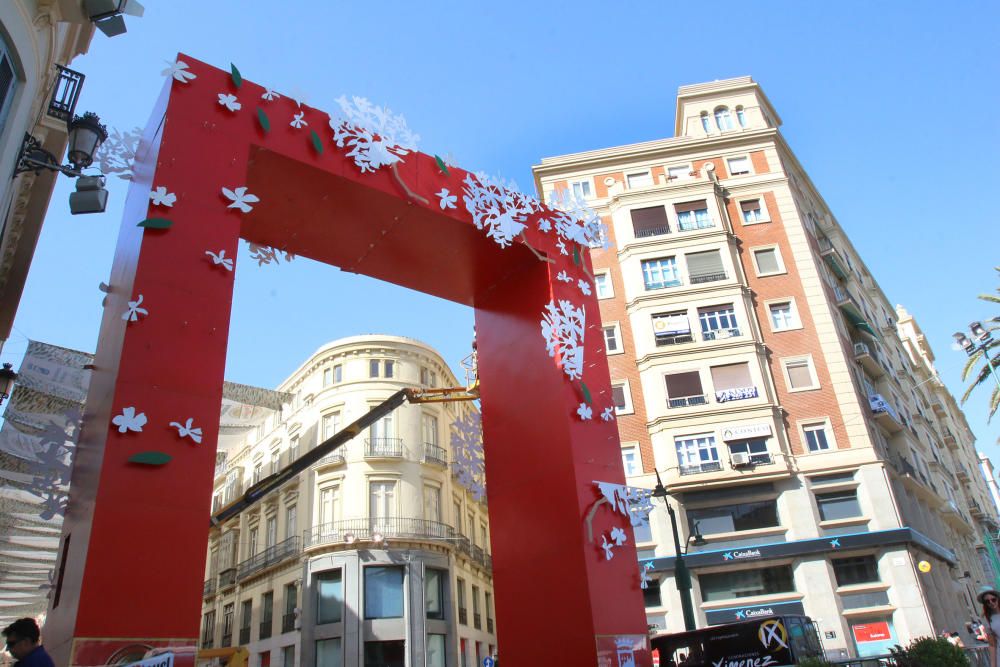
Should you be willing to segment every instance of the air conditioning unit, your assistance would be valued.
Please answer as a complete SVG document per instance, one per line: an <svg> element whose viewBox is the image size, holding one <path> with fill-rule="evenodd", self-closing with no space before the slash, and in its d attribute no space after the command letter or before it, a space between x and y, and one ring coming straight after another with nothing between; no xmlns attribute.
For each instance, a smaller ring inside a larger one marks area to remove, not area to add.
<svg viewBox="0 0 1000 667"><path fill-rule="evenodd" d="M742 452L731 453L731 462L734 467L744 467L752 465L751 457L748 453Z"/></svg>

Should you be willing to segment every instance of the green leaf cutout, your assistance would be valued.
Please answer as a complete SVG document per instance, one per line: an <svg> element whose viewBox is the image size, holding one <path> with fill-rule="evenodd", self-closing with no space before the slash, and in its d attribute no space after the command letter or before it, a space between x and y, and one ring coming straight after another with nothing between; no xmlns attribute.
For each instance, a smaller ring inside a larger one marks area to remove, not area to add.
<svg viewBox="0 0 1000 667"><path fill-rule="evenodd" d="M580 384L584 400L588 404L592 404L592 397L591 393L589 389L584 382L581 381Z"/></svg>
<svg viewBox="0 0 1000 667"><path fill-rule="evenodd" d="M166 453L155 451L145 451L129 457L128 462L146 465L159 466L167 463L173 458Z"/></svg>
<svg viewBox="0 0 1000 667"><path fill-rule="evenodd" d="M231 77L234 84L237 88L241 87L243 81L240 73L238 69L235 65L231 63Z"/></svg>
<svg viewBox="0 0 1000 667"><path fill-rule="evenodd" d="M312 130L310 133L312 144L317 153L322 154L324 150L322 142L319 136L315 130Z"/></svg>
<svg viewBox="0 0 1000 667"><path fill-rule="evenodd" d="M573 260L575 265L579 265L581 261L579 249L579 245L574 245L573 250Z"/></svg>
<svg viewBox="0 0 1000 667"><path fill-rule="evenodd" d="M439 169L447 176L451 176L449 170L446 164L442 158L437 155L434 156Z"/></svg>
<svg viewBox="0 0 1000 667"><path fill-rule="evenodd" d="M264 131L266 133L270 131L270 123L268 118L266 114L262 108L258 107L257 110L257 118L260 125Z"/></svg>
<svg viewBox="0 0 1000 667"><path fill-rule="evenodd" d="M137 226L152 229L166 229L172 226L173 222L171 220L164 218L158 218L154 217L145 219L137 224Z"/></svg>

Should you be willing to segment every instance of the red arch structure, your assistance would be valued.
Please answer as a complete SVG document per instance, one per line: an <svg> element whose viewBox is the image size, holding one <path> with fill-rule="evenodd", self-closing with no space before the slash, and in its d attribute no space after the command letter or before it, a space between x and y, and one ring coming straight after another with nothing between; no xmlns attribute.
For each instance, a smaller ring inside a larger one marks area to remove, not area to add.
<svg viewBox="0 0 1000 667"><path fill-rule="evenodd" d="M392 128L371 135L349 120L331 125L329 116L226 72L182 55L158 102L139 148L119 238L64 528L57 588L46 625L46 641L60 665L100 665L130 645L174 646L197 644L207 531L234 276L225 259L234 258L241 238L472 306L476 314L498 639L504 662L513 665L648 665L650 661L636 556L627 519L608 510L590 511L601 497L593 480L624 484L617 429L610 415L611 391L586 242L589 232L573 219L427 155L392 142ZM189 420L204 436L199 445L169 424ZM626 529L624 544L603 547L615 527ZM162 187L175 197L172 207L149 195Z"/></svg>

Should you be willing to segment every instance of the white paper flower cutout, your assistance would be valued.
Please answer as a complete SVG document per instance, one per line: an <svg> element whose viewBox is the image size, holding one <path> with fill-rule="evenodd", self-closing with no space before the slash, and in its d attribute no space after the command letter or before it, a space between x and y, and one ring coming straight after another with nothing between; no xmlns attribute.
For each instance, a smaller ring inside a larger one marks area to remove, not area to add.
<svg viewBox="0 0 1000 667"><path fill-rule="evenodd" d="M563 371L570 379L578 379L582 377L584 358L583 346L586 324L586 315L584 307L577 308L569 300L560 300L557 304L551 301L546 307L541 324L542 334L546 341L546 348L551 358L558 353Z"/></svg>
<svg viewBox="0 0 1000 667"><path fill-rule="evenodd" d="M261 99L268 101L272 101L281 97L282 96L268 87L262 95L261 94Z"/></svg>
<svg viewBox="0 0 1000 667"><path fill-rule="evenodd" d="M591 286L587 281L583 279L579 279L577 284L579 289L583 294L587 296L591 295Z"/></svg>
<svg viewBox="0 0 1000 667"><path fill-rule="evenodd" d="M591 407L585 403L580 403L576 411L579 416L581 420L592 420L593 412Z"/></svg>
<svg viewBox="0 0 1000 667"><path fill-rule="evenodd" d="M148 310L140 307L143 301L143 295L141 293L135 301L129 301L127 311L122 315L122 319L128 322L133 322L138 320L140 316L144 316L148 315Z"/></svg>
<svg viewBox="0 0 1000 667"><path fill-rule="evenodd" d="M308 122L304 120L305 111L300 111L294 114L293 119L290 123L291 127L298 129L308 126Z"/></svg>
<svg viewBox="0 0 1000 667"><path fill-rule="evenodd" d="M457 196L451 195L449 190L445 188L435 194L440 198L439 205L442 210L449 209L455 209L456 207Z"/></svg>
<svg viewBox="0 0 1000 667"><path fill-rule="evenodd" d="M600 416L603 421L608 422L612 421L614 418L614 406L608 406L602 411Z"/></svg>
<svg viewBox="0 0 1000 667"><path fill-rule="evenodd" d="M602 548L604 551L606 560L610 560L614 557L613 550L615 545L607 540L607 536L602 534Z"/></svg>
<svg viewBox="0 0 1000 667"><path fill-rule="evenodd" d="M419 137L410 131L403 116L392 113L390 109L374 105L366 98L354 96L349 101L344 95L337 99L342 111L341 117L330 120L330 126L334 131L334 139L338 147L350 147L348 154L363 173L401 162L403 157L416 149Z"/></svg>
<svg viewBox="0 0 1000 667"><path fill-rule="evenodd" d="M234 270L234 264L233 259L225 257L226 251L223 249L217 254L211 251L207 251L204 253L210 256L214 265L220 265L230 272Z"/></svg>
<svg viewBox="0 0 1000 667"><path fill-rule="evenodd" d="M653 568L653 564L651 561L647 561L640 569L640 578L641 576L640 585L640 589L647 589L652 580L647 573Z"/></svg>
<svg viewBox="0 0 1000 667"><path fill-rule="evenodd" d="M189 437L196 443L201 443L202 439L202 429L199 427L193 427L193 418L188 418L183 425L177 422L170 422L169 426L176 428L178 431L178 435L182 438Z"/></svg>
<svg viewBox="0 0 1000 667"><path fill-rule="evenodd" d="M143 430L143 426L147 423L147 418L144 413L136 413L136 407L125 407L120 415L115 416L112 420L113 424L118 427L119 433L125 433L129 431L140 432Z"/></svg>
<svg viewBox="0 0 1000 667"><path fill-rule="evenodd" d="M218 103L221 105L226 107L230 112L235 112L241 109L241 104L235 95L224 93L218 93Z"/></svg>
<svg viewBox="0 0 1000 667"><path fill-rule="evenodd" d="M567 283L572 282L572 278L571 278L564 269L557 274L556 279L561 282Z"/></svg>
<svg viewBox="0 0 1000 667"><path fill-rule="evenodd" d="M541 218L538 223L538 230L544 232L548 232L552 230L552 225L550 221L544 218Z"/></svg>
<svg viewBox="0 0 1000 667"><path fill-rule="evenodd" d="M615 544L615 546L621 546L627 541L627 536L625 532L622 528L618 527L614 527L611 531L610 535L612 540Z"/></svg>
<svg viewBox="0 0 1000 667"><path fill-rule="evenodd" d="M540 204L537 200L518 191L515 184L480 173L475 175L469 174L463 183L463 201L478 230L487 229L487 235L503 248L509 246L514 238L525 229L528 216L540 209Z"/></svg>
<svg viewBox="0 0 1000 667"><path fill-rule="evenodd" d="M557 191L550 204L557 210L551 215L558 235L567 240L575 243L592 247L608 247L608 234L607 229L600 217L584 200L567 190Z"/></svg>
<svg viewBox="0 0 1000 667"><path fill-rule="evenodd" d="M150 197L152 204L157 206L172 207L177 199L176 194L167 192L166 187L160 186L150 193Z"/></svg>
<svg viewBox="0 0 1000 667"><path fill-rule="evenodd" d="M226 208L235 208L244 213L250 212L253 207L249 205L260 201L257 196L247 192L248 188L244 185L233 190L223 187L222 192L224 196L232 201Z"/></svg>
<svg viewBox="0 0 1000 667"><path fill-rule="evenodd" d="M559 239L556 244L556 245L562 255L569 255L568 251L563 240Z"/></svg>
<svg viewBox="0 0 1000 667"><path fill-rule="evenodd" d="M182 83L186 83L198 77L192 72L188 71L189 65L181 60L172 63L166 60L168 67L160 73L164 76L170 76L177 81Z"/></svg>

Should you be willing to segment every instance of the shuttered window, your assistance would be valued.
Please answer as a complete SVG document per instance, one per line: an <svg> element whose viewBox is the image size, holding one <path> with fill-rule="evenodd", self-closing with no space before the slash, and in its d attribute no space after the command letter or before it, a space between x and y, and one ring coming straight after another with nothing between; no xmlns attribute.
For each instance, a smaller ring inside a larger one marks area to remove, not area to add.
<svg viewBox="0 0 1000 667"><path fill-rule="evenodd" d="M686 255L690 283L693 284L724 280L726 275L719 250L712 250L703 252L693 253Z"/></svg>
<svg viewBox="0 0 1000 667"><path fill-rule="evenodd" d="M639 238L661 235L669 233L669 229L666 209L662 206L651 207L632 209L630 213L633 227L634 237Z"/></svg>
<svg viewBox="0 0 1000 667"><path fill-rule="evenodd" d="M748 364L746 363L740 363L711 367L711 373L714 387L717 392L732 389L745 388L753 385Z"/></svg>
<svg viewBox="0 0 1000 667"><path fill-rule="evenodd" d="M763 275L773 274L783 272L778 258L777 251L774 247L766 249L756 250L753 252L758 274Z"/></svg>

